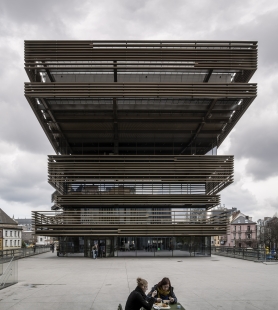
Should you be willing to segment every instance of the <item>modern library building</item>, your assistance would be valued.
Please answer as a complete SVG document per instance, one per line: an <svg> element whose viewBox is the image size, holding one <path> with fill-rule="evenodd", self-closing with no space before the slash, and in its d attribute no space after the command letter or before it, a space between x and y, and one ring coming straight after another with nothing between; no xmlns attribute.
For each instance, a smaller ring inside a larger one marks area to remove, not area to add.
<svg viewBox="0 0 278 310"><path fill-rule="evenodd" d="M59 241L61 253L83 253L87 257L91 256L92 247L97 243L100 256L199 256L210 255L210 236L226 234L228 213L211 211L220 204L220 191L233 182L234 160L232 155L217 155L218 148L256 97L257 85L249 82L257 67L257 42L253 41L25 41L25 69L30 81L25 84L25 96L54 150L55 155L48 155L48 181L55 189L52 198L53 205L47 211L33 211L33 222L36 234L57 237Z"/></svg>

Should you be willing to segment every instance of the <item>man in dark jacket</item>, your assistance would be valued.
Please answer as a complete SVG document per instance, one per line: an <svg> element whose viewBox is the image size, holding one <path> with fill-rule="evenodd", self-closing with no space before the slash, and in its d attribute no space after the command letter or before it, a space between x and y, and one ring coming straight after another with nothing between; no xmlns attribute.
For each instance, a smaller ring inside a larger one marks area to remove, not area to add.
<svg viewBox="0 0 278 310"><path fill-rule="evenodd" d="M128 298L126 303L125 310L140 310L141 307L143 307L147 310L151 310L155 300L154 296L158 293L154 291L148 299L145 293L146 292L148 288L148 284L146 280L139 278L137 278L137 286L135 290L131 292Z"/></svg>

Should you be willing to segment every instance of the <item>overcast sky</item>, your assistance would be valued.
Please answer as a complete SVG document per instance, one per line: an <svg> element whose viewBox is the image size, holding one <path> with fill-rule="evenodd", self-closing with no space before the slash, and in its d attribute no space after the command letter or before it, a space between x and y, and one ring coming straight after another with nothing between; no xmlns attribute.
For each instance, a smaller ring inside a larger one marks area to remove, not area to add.
<svg viewBox="0 0 278 310"><path fill-rule="evenodd" d="M229 208L235 207L256 220L265 216L273 216L278 210L278 102L277 98L278 88L278 1L259 1L235 0L231 1L215 0L194 1L144 0L137 1L127 0L96 1L54 0L43 1L37 0L0 0L0 7L0 121L0 206L7 214L16 218L30 218L32 210L50 210L51 205L50 196L54 190L47 182L47 154L55 154L23 94L23 83L28 81L24 68L24 40L114 40L119 39L166 40L257 40L259 44L259 54L258 69L250 82L258 83L258 96L220 148L217 154L235 154L235 182L222 192L222 204Z"/></svg>

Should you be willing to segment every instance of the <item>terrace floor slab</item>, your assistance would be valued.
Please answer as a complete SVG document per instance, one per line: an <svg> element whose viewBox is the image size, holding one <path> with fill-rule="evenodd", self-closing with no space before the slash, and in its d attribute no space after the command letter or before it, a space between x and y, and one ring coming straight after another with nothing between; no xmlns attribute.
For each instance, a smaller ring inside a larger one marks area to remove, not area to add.
<svg viewBox="0 0 278 310"><path fill-rule="evenodd" d="M22 310L45 309L75 309L116 310L119 303L124 306L129 293L136 287L136 278L140 276L149 282L149 288L160 281L164 277L169 277L178 299L186 310L269 310L278 309L278 263L266 264L220 256L205 257L163 258L125 258L119 257L111 258L93 259L81 257L58 257L51 252L42 254L18 260L18 283L0 291L0 309Z"/></svg>

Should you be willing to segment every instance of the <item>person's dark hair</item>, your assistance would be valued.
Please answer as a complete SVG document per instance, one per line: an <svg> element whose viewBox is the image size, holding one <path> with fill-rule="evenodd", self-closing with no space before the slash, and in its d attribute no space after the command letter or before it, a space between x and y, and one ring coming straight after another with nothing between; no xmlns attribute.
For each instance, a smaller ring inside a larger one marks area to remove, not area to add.
<svg viewBox="0 0 278 310"><path fill-rule="evenodd" d="M162 288L163 285L169 284L169 287L171 287L171 283L169 278L165 277L156 285L160 288Z"/></svg>

